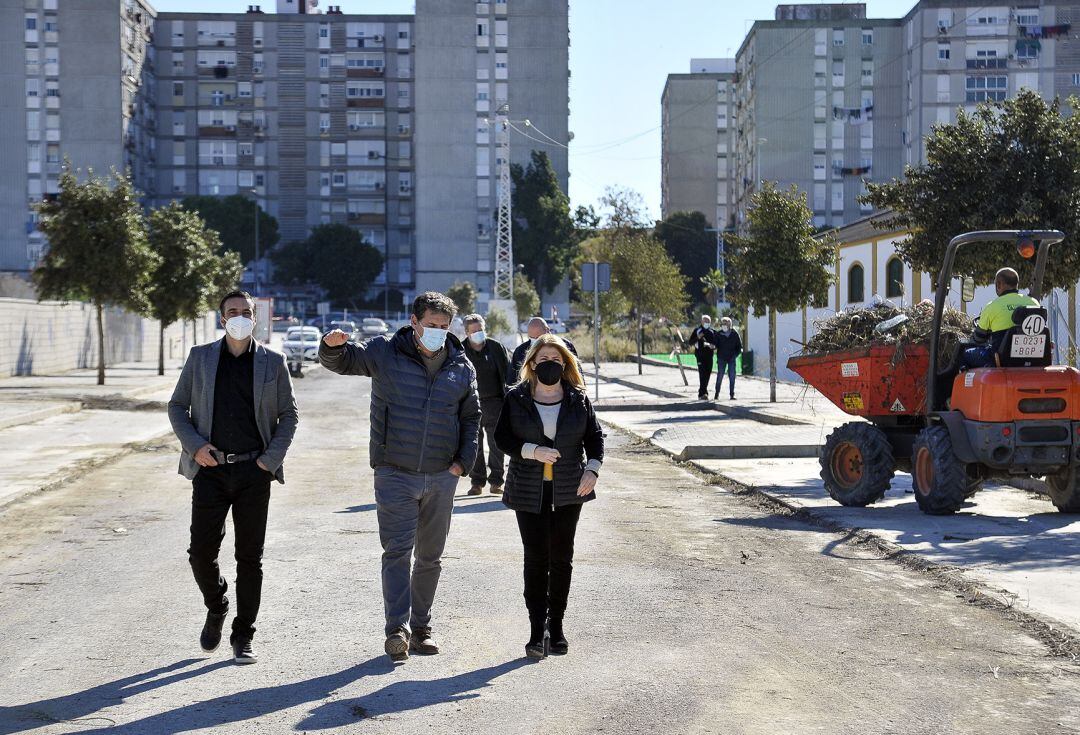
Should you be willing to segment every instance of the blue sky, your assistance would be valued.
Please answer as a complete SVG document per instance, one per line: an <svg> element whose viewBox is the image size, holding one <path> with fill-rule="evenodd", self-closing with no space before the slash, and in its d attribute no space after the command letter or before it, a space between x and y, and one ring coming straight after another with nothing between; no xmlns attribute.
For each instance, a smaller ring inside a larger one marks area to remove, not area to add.
<svg viewBox="0 0 1080 735"><path fill-rule="evenodd" d="M575 137L570 146L570 195L573 205L594 203L608 184L626 187L641 192L651 216L660 216L660 98L667 73L688 72L690 58L733 56L754 19L772 19L776 1L749 0L572 0L570 7L571 44L570 127ZM158 11L243 12L250 0L150 0ZM334 0L347 13L413 13L414 0ZM916 0L867 0L869 17L897 17L906 13ZM263 0L263 6L272 6L275 0Z"/></svg>

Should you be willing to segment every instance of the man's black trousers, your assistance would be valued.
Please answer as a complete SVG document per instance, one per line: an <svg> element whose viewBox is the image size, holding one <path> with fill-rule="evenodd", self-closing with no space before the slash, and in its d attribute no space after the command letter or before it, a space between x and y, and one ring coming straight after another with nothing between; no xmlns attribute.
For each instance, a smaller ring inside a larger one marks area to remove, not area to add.
<svg viewBox="0 0 1080 735"><path fill-rule="evenodd" d="M232 639L253 637L260 604L262 580L262 561L272 476L253 461L201 468L193 481L191 539L188 554L193 573L209 611L220 612L225 609L224 595L229 587L219 571L218 556L225 534L227 513L232 510L237 570L236 589L236 612L232 628Z"/></svg>

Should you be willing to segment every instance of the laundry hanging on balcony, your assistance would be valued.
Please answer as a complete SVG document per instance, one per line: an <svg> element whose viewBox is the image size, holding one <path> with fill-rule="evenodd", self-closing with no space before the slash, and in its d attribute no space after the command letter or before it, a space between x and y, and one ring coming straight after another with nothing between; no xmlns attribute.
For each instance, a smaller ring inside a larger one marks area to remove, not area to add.
<svg viewBox="0 0 1080 735"><path fill-rule="evenodd" d="M873 108L873 104L857 107L851 107L833 106L833 116L834 120L843 120L853 125L861 125L868 121L872 120Z"/></svg>
<svg viewBox="0 0 1080 735"><path fill-rule="evenodd" d="M1041 42L1036 38L1021 38L1016 41L1015 49L1017 53L1017 58L1033 58L1037 56L1041 49Z"/></svg>
<svg viewBox="0 0 1080 735"><path fill-rule="evenodd" d="M1018 32L1021 37L1030 38L1047 38L1056 37L1068 34L1071 28L1071 24L1067 23L1055 25L1018 25Z"/></svg>
<svg viewBox="0 0 1080 735"><path fill-rule="evenodd" d="M870 172L871 168L871 163L864 161L860 166L847 166L837 163L832 164L834 172L844 175L862 175Z"/></svg>

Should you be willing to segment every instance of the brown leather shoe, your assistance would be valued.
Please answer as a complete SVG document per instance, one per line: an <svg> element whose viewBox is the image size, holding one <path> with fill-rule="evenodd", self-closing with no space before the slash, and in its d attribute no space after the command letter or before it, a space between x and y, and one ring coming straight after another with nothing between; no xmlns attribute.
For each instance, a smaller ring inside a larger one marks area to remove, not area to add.
<svg viewBox="0 0 1080 735"><path fill-rule="evenodd" d="M503 488L502 484L490 484L490 493L493 495L501 495L503 492Z"/></svg>
<svg viewBox="0 0 1080 735"><path fill-rule="evenodd" d="M466 495L473 496L477 496L483 494L483 485L472 485Z"/></svg>
<svg viewBox="0 0 1080 735"><path fill-rule="evenodd" d="M437 655L440 651L437 643L432 635L430 627L417 627L411 633L409 643L410 650L424 655Z"/></svg>

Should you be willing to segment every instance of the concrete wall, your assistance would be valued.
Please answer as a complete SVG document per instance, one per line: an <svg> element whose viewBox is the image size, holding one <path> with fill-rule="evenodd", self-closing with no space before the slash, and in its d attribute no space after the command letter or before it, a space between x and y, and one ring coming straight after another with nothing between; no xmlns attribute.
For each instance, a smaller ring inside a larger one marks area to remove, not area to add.
<svg viewBox="0 0 1080 735"><path fill-rule="evenodd" d="M90 304L79 302L68 303L0 298L0 377L31 374L53 374L75 369L96 367L98 352L95 311ZM141 361L156 362L158 354L159 323L118 309L109 309L105 313L106 364ZM191 324L175 324L166 330L166 358L182 358L191 345L216 338L216 316L211 312L198 322L193 336Z"/></svg>
<svg viewBox="0 0 1080 735"><path fill-rule="evenodd" d="M673 74L668 76L661 102L663 123L662 142L662 218L678 211L698 211L703 213L711 226L716 226L717 189L720 183L717 166L717 85L722 75L702 74Z"/></svg>

